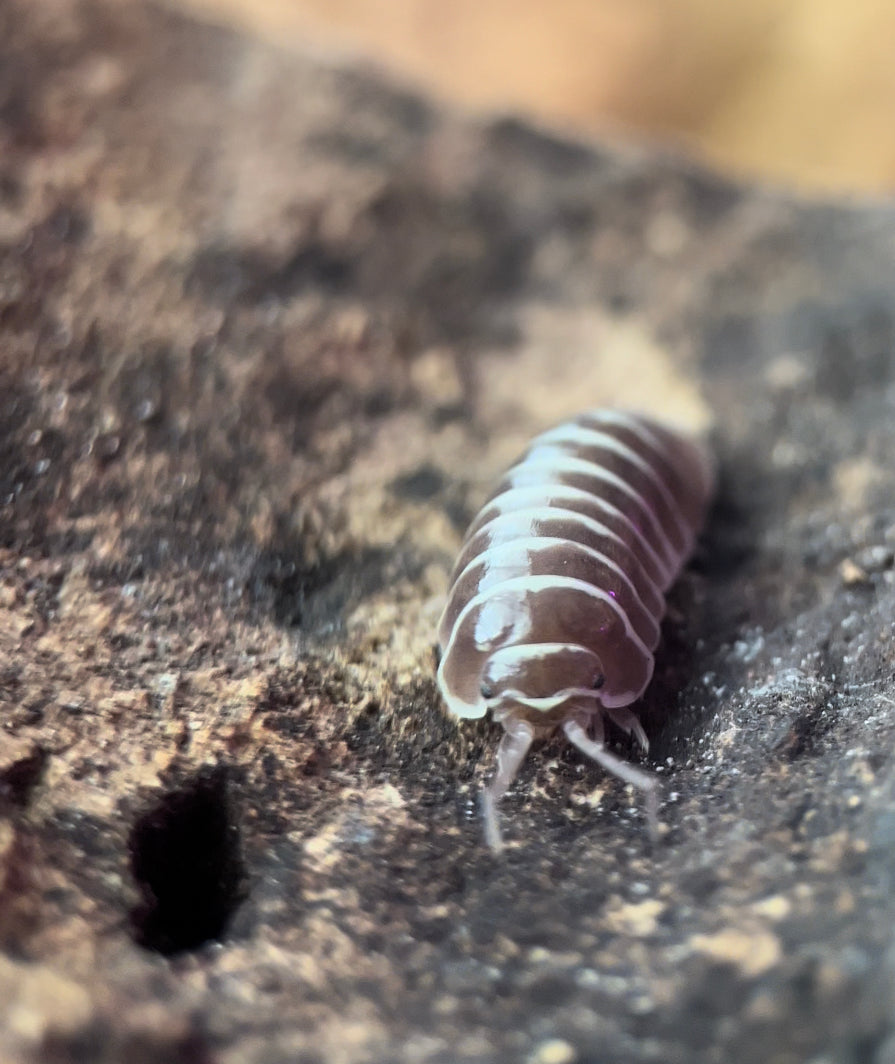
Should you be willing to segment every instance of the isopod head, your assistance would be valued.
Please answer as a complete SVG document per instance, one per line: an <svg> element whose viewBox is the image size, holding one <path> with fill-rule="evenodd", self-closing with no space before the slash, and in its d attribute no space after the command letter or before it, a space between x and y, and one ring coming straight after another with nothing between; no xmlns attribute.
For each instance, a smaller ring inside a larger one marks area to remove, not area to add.
<svg viewBox="0 0 895 1064"><path fill-rule="evenodd" d="M539 716L561 708L567 701L596 699L600 690L606 685L600 658L592 651L582 646L560 643L539 643L504 647L492 654L483 669L480 693L486 701L494 719L501 720L512 711L524 716L526 709Z"/></svg>

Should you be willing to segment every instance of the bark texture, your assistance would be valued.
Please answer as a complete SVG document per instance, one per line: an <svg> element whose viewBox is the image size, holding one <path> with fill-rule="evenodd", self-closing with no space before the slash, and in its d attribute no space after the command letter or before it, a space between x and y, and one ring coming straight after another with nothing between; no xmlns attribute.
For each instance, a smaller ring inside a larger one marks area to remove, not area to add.
<svg viewBox="0 0 895 1064"><path fill-rule="evenodd" d="M895 211L888 205L800 203L760 189L734 187L674 159L573 144L513 120L453 116L359 68L329 66L132 2L5 0L0 18L0 1056L16 1064L203 1062L210 1064L418 1064L820 1061L889 1064L895 1059L895 684ZM461 532L496 476L535 431L588 405L633 404L711 434L720 488L701 549L676 589L642 716L663 783L663 839L650 845L637 797L555 740L531 757L504 808L508 853L498 862L484 849L473 797L489 769L498 728L448 720L434 690L433 630Z"/></svg>

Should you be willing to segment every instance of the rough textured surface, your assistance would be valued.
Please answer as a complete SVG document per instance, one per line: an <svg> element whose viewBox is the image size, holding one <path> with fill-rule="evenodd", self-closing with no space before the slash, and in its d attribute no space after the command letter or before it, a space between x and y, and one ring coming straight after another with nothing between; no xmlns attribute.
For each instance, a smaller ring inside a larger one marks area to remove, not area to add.
<svg viewBox="0 0 895 1064"><path fill-rule="evenodd" d="M670 159L608 156L507 121L477 123L445 115L356 71L327 69L147 7L121 3L9 0L0 7L0 861L0 1058L18 1062L293 1062L822 1061L889 1064L895 1059L895 773L892 760L895 585L895 213L890 208L802 205L723 185ZM484 850L472 803L496 737L493 726L458 726L440 712L432 675L432 630L462 527L495 475L533 431L580 406L627 401L712 430L722 484L701 552L674 593L657 675L642 713L664 781L663 840L650 846L636 797L555 741L530 758L504 810L511 849L499 863Z"/></svg>

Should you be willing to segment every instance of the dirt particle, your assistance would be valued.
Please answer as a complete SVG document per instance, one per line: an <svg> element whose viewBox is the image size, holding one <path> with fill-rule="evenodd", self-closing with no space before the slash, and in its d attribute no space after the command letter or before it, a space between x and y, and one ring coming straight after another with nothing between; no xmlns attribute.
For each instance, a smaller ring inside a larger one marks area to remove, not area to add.
<svg viewBox="0 0 895 1064"><path fill-rule="evenodd" d="M716 961L729 964L740 970L744 976L751 978L756 977L773 968L781 960L782 952L779 938L767 929L758 928L748 929L727 928L711 934L699 934L692 937L689 944L694 951L705 955Z"/></svg>
<svg viewBox="0 0 895 1064"><path fill-rule="evenodd" d="M553 1038L540 1043L528 1058L529 1064L574 1064L578 1059L578 1054L574 1046L562 1038Z"/></svg>

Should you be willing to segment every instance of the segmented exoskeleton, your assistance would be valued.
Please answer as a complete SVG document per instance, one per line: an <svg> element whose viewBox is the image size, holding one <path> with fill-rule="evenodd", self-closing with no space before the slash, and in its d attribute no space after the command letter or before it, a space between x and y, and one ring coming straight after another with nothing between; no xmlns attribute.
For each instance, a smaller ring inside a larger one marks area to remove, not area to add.
<svg viewBox="0 0 895 1064"><path fill-rule="evenodd" d="M441 657L437 681L448 708L459 717L479 718L489 711L506 729L498 750L496 775L482 797L488 842L496 850L502 845L495 805L510 784L535 737L559 727L573 744L614 774L648 792L651 824L655 825L655 779L607 751L602 737L605 716L647 746L646 734L629 706L642 695L651 677L665 603L664 595L691 551L705 515L712 485L711 466L701 446L645 416L613 410L590 411L537 437L507 473L468 530L451 578L448 598L439 627Z"/></svg>

